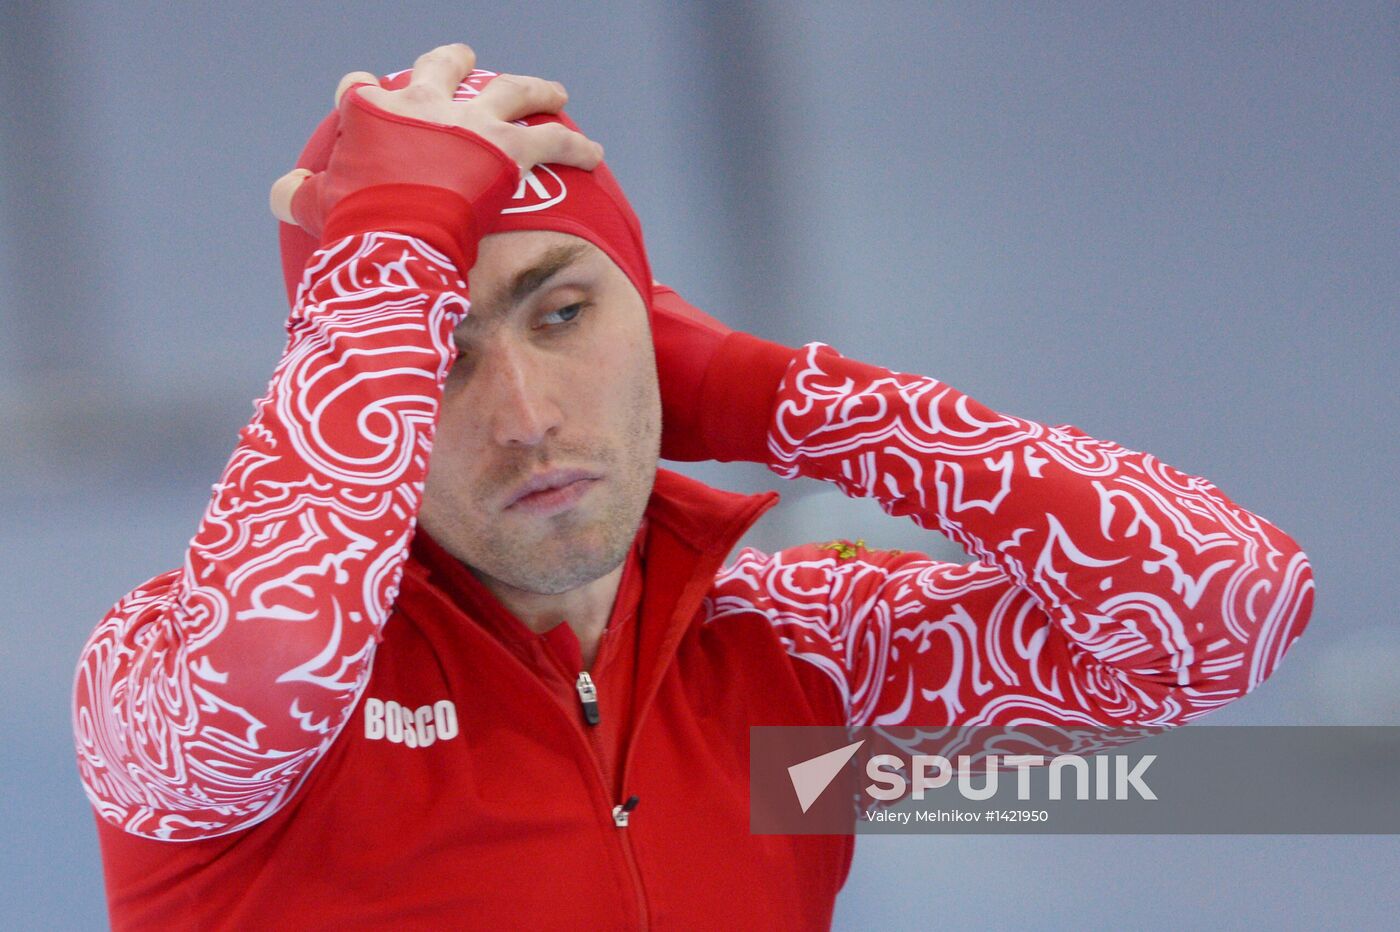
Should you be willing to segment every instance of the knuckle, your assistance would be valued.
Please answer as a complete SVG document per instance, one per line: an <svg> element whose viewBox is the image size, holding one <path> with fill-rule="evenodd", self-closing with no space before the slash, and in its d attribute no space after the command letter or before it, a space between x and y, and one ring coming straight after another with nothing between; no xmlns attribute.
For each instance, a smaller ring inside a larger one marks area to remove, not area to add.
<svg viewBox="0 0 1400 932"><path fill-rule="evenodd" d="M538 147L551 154L558 154L570 151L575 146L574 135L558 124L546 124L535 128L539 131L535 138Z"/></svg>
<svg viewBox="0 0 1400 932"><path fill-rule="evenodd" d="M503 149L508 148L512 150L517 150L529 145L530 137L526 128L510 123L502 123L493 127L495 137L494 141Z"/></svg>
<svg viewBox="0 0 1400 932"><path fill-rule="evenodd" d="M275 180L269 188L269 202L272 212L280 219L290 221L292 203L296 192L311 173L303 169L295 169Z"/></svg>
<svg viewBox="0 0 1400 932"><path fill-rule="evenodd" d="M356 71L345 74L339 81L336 86L336 91L335 93L337 100L351 87L357 84L364 83L373 83L377 84L377 79L365 72Z"/></svg>

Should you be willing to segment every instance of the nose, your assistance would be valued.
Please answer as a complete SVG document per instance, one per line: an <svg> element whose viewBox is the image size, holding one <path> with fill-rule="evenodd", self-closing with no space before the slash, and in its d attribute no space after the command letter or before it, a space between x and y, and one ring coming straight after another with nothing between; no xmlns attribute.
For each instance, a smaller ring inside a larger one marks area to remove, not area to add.
<svg viewBox="0 0 1400 932"><path fill-rule="evenodd" d="M529 348L499 341L487 355L485 378L474 380L480 393L478 397L495 442L502 446L525 447L537 446L559 430L564 415L556 400L556 367Z"/></svg>

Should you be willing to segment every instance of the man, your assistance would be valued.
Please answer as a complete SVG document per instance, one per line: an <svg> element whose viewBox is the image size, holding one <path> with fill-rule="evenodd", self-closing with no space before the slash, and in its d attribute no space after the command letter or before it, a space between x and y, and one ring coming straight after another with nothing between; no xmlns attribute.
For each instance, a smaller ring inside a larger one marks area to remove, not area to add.
<svg viewBox="0 0 1400 932"><path fill-rule="evenodd" d="M544 81L478 72L470 48L446 45L420 58L409 76L347 75L336 111L273 194L294 298L287 349L218 486L180 569L155 578L124 597L95 631L77 671L75 721L83 782L96 808L115 927L323 928L582 927L599 928L826 927L851 861L852 836L749 833L749 725L988 725L1160 726L1187 723L1258 686L1307 623L1312 601L1311 569L1296 542L1204 481L1113 443L995 412L945 384L848 360L819 343L794 350L728 330L652 282L637 222L595 146L562 117L563 89ZM979 558L964 567L846 544L725 555L776 496L723 493L658 467L658 453L674 459L751 460L832 483L956 539Z"/></svg>

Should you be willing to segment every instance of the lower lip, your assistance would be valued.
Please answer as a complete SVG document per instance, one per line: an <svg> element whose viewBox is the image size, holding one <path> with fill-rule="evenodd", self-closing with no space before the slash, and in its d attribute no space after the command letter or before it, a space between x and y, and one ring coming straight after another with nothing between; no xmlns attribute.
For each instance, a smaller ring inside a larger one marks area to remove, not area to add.
<svg viewBox="0 0 1400 932"><path fill-rule="evenodd" d="M592 478L584 478L554 489L545 490L529 494L517 500L509 506L509 510L538 515L549 515L566 510L575 504L597 480Z"/></svg>

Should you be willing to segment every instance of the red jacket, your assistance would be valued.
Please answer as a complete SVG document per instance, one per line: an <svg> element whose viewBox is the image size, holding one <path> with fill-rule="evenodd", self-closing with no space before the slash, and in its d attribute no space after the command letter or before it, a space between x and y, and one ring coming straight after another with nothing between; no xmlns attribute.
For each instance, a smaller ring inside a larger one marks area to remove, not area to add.
<svg viewBox="0 0 1400 932"><path fill-rule="evenodd" d="M965 566L935 562L923 554L810 544L767 555L748 548L721 566L738 537L777 497L725 493L661 470L595 668L597 723L579 687L577 649L566 626L534 636L414 524L455 325L467 310L454 264L427 240L388 232L330 237L308 270L283 357L213 496L181 569L155 577L119 602L94 632L77 670L75 720L81 777L97 812L115 928L826 927L851 860L852 836L755 836L748 831L748 726L758 724L1184 724L1246 693L1268 676L1309 618L1313 587L1308 560L1292 539L1203 480L1069 426L1050 427L994 411L939 381L854 362L817 343L794 351L739 334L726 341L700 400L718 459L760 451L779 475L817 477L952 537L978 558Z"/></svg>

